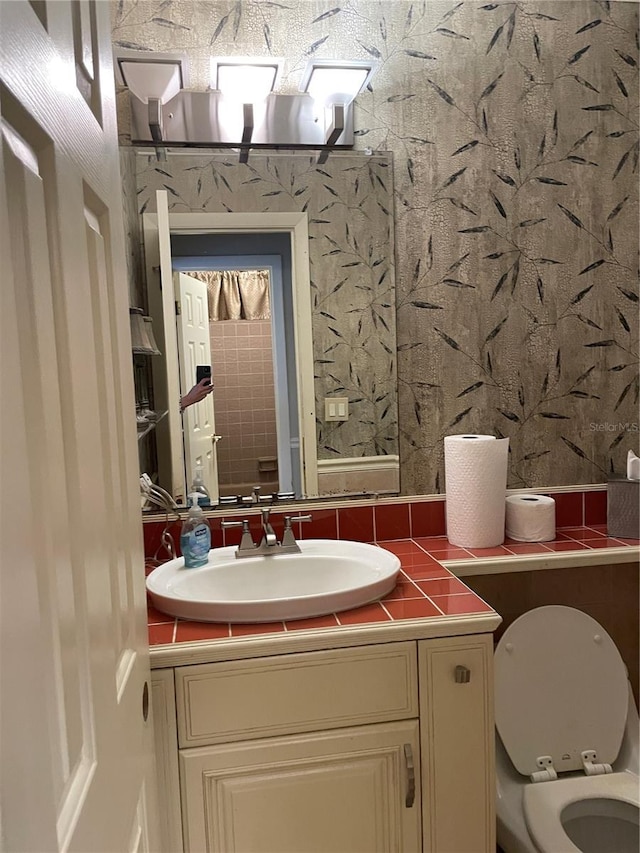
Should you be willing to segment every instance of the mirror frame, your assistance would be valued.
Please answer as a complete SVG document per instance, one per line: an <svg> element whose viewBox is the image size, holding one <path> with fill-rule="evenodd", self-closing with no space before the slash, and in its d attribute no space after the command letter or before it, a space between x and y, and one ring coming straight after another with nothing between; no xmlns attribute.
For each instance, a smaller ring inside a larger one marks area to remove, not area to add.
<svg viewBox="0 0 640 853"><path fill-rule="evenodd" d="M303 498L318 498L318 469L312 331L312 315L308 240L308 214L299 211L283 213L168 213L167 191L157 191L157 213L143 213L143 226L149 309L161 337L165 358L153 360L154 394L158 394L160 407L168 410L167 422L169 435L169 464L159 452L158 464L161 480L183 485L185 496L188 485L185 480L181 419L176 402L180 395L180 388L177 356L178 348L175 323L165 326L164 319L175 313L170 246L161 245L160 230L169 234L288 233L291 241L293 302L295 335L294 341L297 370L298 416L300 435L300 463Z"/></svg>

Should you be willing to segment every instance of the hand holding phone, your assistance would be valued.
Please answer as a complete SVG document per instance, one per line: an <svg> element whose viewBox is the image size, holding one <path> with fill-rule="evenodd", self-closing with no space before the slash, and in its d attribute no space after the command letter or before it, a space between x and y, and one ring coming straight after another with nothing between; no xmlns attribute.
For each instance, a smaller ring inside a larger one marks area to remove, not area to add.
<svg viewBox="0 0 640 853"><path fill-rule="evenodd" d="M196 384L199 384L204 378L209 380L207 384L211 384L211 378L212 370L210 365L198 365L196 368Z"/></svg>
<svg viewBox="0 0 640 853"><path fill-rule="evenodd" d="M202 400L210 394L213 390L213 385L211 379L211 365L200 365L196 367L196 384L180 400L180 409L181 413L190 406Z"/></svg>

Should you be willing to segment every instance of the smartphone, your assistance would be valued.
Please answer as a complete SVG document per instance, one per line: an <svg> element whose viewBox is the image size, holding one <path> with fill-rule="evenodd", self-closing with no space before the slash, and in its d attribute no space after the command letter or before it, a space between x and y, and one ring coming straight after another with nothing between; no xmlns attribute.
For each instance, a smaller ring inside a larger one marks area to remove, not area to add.
<svg viewBox="0 0 640 853"><path fill-rule="evenodd" d="M211 378L212 370L210 365L197 365L196 370L196 384L198 384L204 379L206 378L210 381L206 384L211 384Z"/></svg>

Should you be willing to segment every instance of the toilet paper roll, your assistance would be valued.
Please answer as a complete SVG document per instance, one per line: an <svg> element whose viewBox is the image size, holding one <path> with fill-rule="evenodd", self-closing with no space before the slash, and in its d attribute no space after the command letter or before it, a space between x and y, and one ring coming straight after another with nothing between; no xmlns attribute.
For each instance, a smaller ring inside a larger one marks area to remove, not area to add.
<svg viewBox="0 0 640 853"><path fill-rule="evenodd" d="M509 440L487 435L453 435L444 437L447 536L450 543L464 547L480 548L497 546L504 541L505 529L505 499Z"/></svg>
<svg viewBox="0 0 640 853"><path fill-rule="evenodd" d="M523 495L510 495L505 499L506 519L506 536L512 539L524 542L540 542L554 540L556 528L555 521L555 500L547 496L528 494Z"/></svg>

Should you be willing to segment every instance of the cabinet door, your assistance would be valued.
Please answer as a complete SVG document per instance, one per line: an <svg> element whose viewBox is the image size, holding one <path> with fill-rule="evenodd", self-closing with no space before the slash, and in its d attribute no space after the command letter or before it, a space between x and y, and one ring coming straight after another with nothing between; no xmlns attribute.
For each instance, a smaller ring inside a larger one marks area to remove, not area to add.
<svg viewBox="0 0 640 853"><path fill-rule="evenodd" d="M421 827L418 722L413 720L313 734L250 741L231 745L182 750L180 754L185 850L194 853L332 853L417 853L421 848Z"/></svg>
<svg viewBox="0 0 640 853"><path fill-rule="evenodd" d="M421 707L421 740L422 748L424 853L495 853L493 680L492 676L493 648L491 635L430 640L419 642L419 668Z"/></svg>

